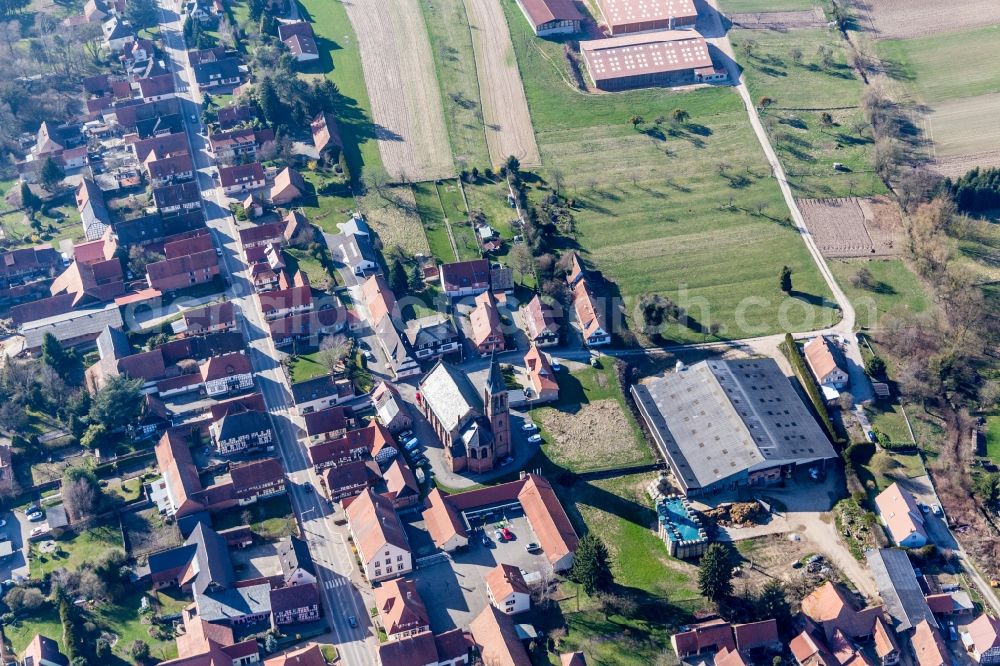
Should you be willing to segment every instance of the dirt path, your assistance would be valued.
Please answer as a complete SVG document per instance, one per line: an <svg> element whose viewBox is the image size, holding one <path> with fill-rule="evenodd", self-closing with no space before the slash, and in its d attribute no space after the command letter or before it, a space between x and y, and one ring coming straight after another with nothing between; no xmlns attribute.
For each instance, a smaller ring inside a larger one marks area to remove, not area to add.
<svg viewBox="0 0 1000 666"><path fill-rule="evenodd" d="M455 172L430 45L417 0L366 0L362 2L345 2L344 6L358 37L365 79L372 105L372 117L383 163L391 180L402 181L426 180L454 176Z"/></svg>
<svg viewBox="0 0 1000 666"><path fill-rule="evenodd" d="M540 158L526 99L504 12L498 0L465 0L473 41L488 148L493 166L499 166L508 156L515 155L523 166L540 166Z"/></svg>

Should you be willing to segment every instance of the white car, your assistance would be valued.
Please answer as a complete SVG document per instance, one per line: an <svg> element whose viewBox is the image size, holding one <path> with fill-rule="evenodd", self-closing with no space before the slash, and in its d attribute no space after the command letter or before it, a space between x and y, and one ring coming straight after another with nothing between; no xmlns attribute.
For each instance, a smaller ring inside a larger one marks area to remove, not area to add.
<svg viewBox="0 0 1000 666"><path fill-rule="evenodd" d="M533 432L537 430L537 425L532 422L526 422L521 427L523 432Z"/></svg>
<svg viewBox="0 0 1000 666"><path fill-rule="evenodd" d="M527 441L532 444L541 443L542 439L541 435L537 433L527 438Z"/></svg>
<svg viewBox="0 0 1000 666"><path fill-rule="evenodd" d="M556 361L550 361L550 366L554 372L559 372L563 369L560 363Z"/></svg>

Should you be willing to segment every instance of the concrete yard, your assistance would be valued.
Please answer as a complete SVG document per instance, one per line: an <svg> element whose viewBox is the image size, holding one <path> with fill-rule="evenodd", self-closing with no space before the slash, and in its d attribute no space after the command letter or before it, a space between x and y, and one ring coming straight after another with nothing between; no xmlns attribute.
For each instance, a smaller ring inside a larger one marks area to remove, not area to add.
<svg viewBox="0 0 1000 666"><path fill-rule="evenodd" d="M488 598L483 578L501 562L519 567L526 573L549 570L548 562L543 553L531 554L524 549L527 543L539 541L525 518L518 510L517 515L508 513L507 524L515 539L509 542L500 542L493 537L493 527L498 520L488 524L488 533L491 543L489 547L482 545L482 529L470 536L470 543L467 551L452 553L452 560L443 559L426 567L415 570L411 576L416 582L418 590L429 613L432 632L439 633L457 627L464 627L487 606Z"/></svg>
<svg viewBox="0 0 1000 666"><path fill-rule="evenodd" d="M243 549L230 549L231 559L237 574L238 579L244 580L279 575L281 574L281 566L277 551L276 545L271 543L260 544Z"/></svg>

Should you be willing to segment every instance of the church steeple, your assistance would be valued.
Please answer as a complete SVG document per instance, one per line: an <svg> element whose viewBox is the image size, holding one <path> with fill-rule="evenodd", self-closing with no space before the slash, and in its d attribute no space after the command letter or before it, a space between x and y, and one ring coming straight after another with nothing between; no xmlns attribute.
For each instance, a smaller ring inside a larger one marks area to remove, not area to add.
<svg viewBox="0 0 1000 666"><path fill-rule="evenodd" d="M511 454L511 442L509 416L508 389L494 351L491 357L490 369L486 383L484 401L486 415L489 420L493 436L493 461L499 461Z"/></svg>
<svg viewBox="0 0 1000 666"><path fill-rule="evenodd" d="M506 382L503 376L499 363L496 359L495 350L491 355L490 369L486 384L487 400L491 397L499 393L503 393L507 391Z"/></svg>

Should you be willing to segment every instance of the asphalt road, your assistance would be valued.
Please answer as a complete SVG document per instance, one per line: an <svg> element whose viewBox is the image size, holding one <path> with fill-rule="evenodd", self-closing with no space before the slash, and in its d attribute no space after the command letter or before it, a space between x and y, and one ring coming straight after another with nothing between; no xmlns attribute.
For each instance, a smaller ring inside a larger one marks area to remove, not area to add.
<svg viewBox="0 0 1000 666"><path fill-rule="evenodd" d="M372 635L365 601L353 581L360 579L344 528L334 524L330 508L320 495L307 486L318 487L318 479L307 462L305 451L298 438L302 420L294 413L290 391L276 351L269 336L248 276L248 269L240 250L236 222L228 208L228 202L211 176L215 163L198 119L201 101L185 49L181 18L172 0L160 0L161 28L169 68L174 74L182 106L183 118L197 172L196 179L200 189L208 225L223 251L221 266L225 277L230 282L229 295L236 305L241 329L248 343L247 350L276 433L278 448L288 476L291 502L317 567L325 614L343 661L350 666L374 664ZM353 629L347 619L355 616L358 626Z"/></svg>

